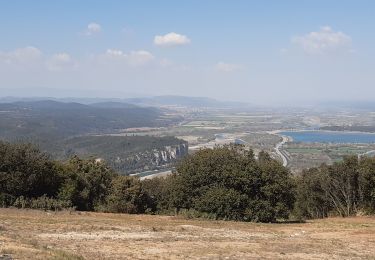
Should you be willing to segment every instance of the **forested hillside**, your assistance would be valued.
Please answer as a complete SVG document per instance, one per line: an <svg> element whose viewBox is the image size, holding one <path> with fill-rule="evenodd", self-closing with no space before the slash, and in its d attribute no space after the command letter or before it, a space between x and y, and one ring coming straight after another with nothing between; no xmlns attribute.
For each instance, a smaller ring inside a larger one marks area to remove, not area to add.
<svg viewBox="0 0 375 260"><path fill-rule="evenodd" d="M27 140L43 142L46 140L60 139L72 136L97 133L111 133L125 128L151 126L160 126L170 123L169 119L161 118L162 112L155 108L147 108L124 104L101 104L85 105L77 103L66 103L46 100L48 101L4 103L0 104L0 137L7 140L23 139Z"/></svg>
<svg viewBox="0 0 375 260"><path fill-rule="evenodd" d="M127 128L144 127L157 127L170 125L179 121L180 117L166 116L163 110L149 107L140 107L131 104L118 102L107 102L95 103L87 105L78 103L68 103L46 100L44 101L22 101L10 103L0 103L0 140L32 143L53 156L53 158L65 160L76 154L84 158L93 157L104 159L115 169L123 173L153 169L173 162L187 153L187 143L172 137L126 136L109 136L108 134L116 134Z"/></svg>

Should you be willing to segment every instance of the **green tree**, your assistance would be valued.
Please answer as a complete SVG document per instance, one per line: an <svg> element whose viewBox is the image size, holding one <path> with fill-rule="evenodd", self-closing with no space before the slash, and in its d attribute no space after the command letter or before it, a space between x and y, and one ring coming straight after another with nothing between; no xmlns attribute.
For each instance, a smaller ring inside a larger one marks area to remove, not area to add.
<svg viewBox="0 0 375 260"><path fill-rule="evenodd" d="M13 144L5 142L0 142L0 192L8 196L19 197L19 196L32 197L38 197L45 194L48 196L55 196L62 181L57 169L57 164L51 160L49 156L30 144Z"/></svg>
<svg viewBox="0 0 375 260"><path fill-rule="evenodd" d="M322 186L322 185L326 178L319 168L311 168L303 171L301 175L296 177L296 192L295 213L298 217L303 218L322 218L327 217L329 213L333 208L325 191Z"/></svg>
<svg viewBox="0 0 375 260"><path fill-rule="evenodd" d="M219 218L239 220L264 221L274 221L278 218L287 218L289 213L293 206L294 199L293 190L293 182L288 170L275 160L270 158L266 153L262 154L260 159L256 161L253 151L249 151L238 145L232 145L210 149L203 149L187 157L177 165L177 174L168 178L172 184L169 189L169 205L178 209L191 209L207 213L215 214Z"/></svg>
<svg viewBox="0 0 375 260"><path fill-rule="evenodd" d="M101 208L106 204L105 200L110 190L112 184L112 180L118 175L103 162L98 162L93 159L83 160L75 156L61 169L62 174L64 177L64 182L58 193L59 200L70 201L76 206L78 210L93 210Z"/></svg>
<svg viewBox="0 0 375 260"><path fill-rule="evenodd" d="M309 218L325 217L333 214L343 216L343 217L357 214L360 211L371 213L375 211L375 158L369 158L365 157L360 159L356 156L345 157L343 161L328 166L323 164L319 167L305 170L300 177L297 177L297 189L296 195L297 199L296 206L296 211L302 216Z"/></svg>
<svg viewBox="0 0 375 260"><path fill-rule="evenodd" d="M366 212L371 213L375 213L375 157L369 158L371 157L365 157L360 159L359 166L359 194L362 204L361 202L362 207Z"/></svg>
<svg viewBox="0 0 375 260"><path fill-rule="evenodd" d="M144 213L148 207L148 197L143 188L139 178L119 175L112 180L110 192L106 199L106 211L112 212L125 213L133 213L131 214L140 213Z"/></svg>
<svg viewBox="0 0 375 260"><path fill-rule="evenodd" d="M359 198L359 186L358 159L355 155L351 157L346 157L341 163L336 163L331 166L326 167L322 166L321 170L323 174L322 187L327 195L332 206L340 216L347 216L355 214L357 210L360 203Z"/></svg>
<svg viewBox="0 0 375 260"><path fill-rule="evenodd" d="M195 206L194 208L199 211L202 212L214 213L216 218L223 219L244 220L245 212L248 205L248 196L245 194L233 189L229 189L224 187L215 186L210 188L198 198L196 198Z"/></svg>
<svg viewBox="0 0 375 260"><path fill-rule="evenodd" d="M157 178L147 179L142 181L142 185L144 189L148 196L148 210L152 212L161 213L170 213L171 209L173 209L180 204L176 200L177 198L181 198L183 194L180 194L181 189L176 181L176 177L175 173L165 178Z"/></svg>
<svg viewBox="0 0 375 260"><path fill-rule="evenodd" d="M274 221L276 217L285 219L288 218L289 214L293 207L295 200L294 190L295 186L290 174L289 170L285 167L283 167L281 163L271 158L267 153L261 152L259 155L259 165L261 172L261 183L262 183L259 194L255 194L255 198L260 198L257 200L264 201L262 204L266 207L265 210L273 212L271 219L267 219L267 221Z"/></svg>

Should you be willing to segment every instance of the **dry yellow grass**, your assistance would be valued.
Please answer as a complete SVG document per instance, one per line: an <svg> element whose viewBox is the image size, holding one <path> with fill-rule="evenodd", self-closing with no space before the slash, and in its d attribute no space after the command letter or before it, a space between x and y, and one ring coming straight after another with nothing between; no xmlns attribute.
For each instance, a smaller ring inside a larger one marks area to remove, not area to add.
<svg viewBox="0 0 375 260"><path fill-rule="evenodd" d="M301 224L263 224L199 220L188 220L175 217L161 216L114 214L72 212L62 212L54 213L31 210L0 209L0 255L5 254L11 255L15 259L277 259L375 259L375 218L367 217L345 218L334 218L311 221Z"/></svg>

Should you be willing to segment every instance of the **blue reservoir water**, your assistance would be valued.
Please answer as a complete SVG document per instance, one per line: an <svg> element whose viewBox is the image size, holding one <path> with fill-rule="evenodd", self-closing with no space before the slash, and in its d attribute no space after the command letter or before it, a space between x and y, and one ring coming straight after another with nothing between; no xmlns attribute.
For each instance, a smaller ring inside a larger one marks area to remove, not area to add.
<svg viewBox="0 0 375 260"><path fill-rule="evenodd" d="M284 132L280 132L281 135L289 136L292 137L294 142L305 142L336 143L375 143L375 134L368 133L346 132L341 132L319 131L300 131L296 132L290 131L286 131Z"/></svg>

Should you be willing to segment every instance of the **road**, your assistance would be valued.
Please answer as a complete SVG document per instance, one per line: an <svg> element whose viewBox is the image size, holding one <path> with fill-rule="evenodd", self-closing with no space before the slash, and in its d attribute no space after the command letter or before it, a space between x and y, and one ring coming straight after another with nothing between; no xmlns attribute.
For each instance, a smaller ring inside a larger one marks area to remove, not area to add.
<svg viewBox="0 0 375 260"><path fill-rule="evenodd" d="M166 176L172 174L172 170L165 170L167 171L163 171L153 174L141 177L140 176L140 180L151 179L157 177L161 177Z"/></svg>
<svg viewBox="0 0 375 260"><path fill-rule="evenodd" d="M288 161L287 156L286 156L284 151L281 150L282 146L287 142L288 142L289 138L286 136L280 136L282 137L282 141L278 143L275 147L275 150L277 154L281 157L283 162L283 166L286 167L288 165Z"/></svg>
<svg viewBox="0 0 375 260"><path fill-rule="evenodd" d="M370 154L375 154L375 150L371 150L364 153L360 154L358 154L358 157L372 155Z"/></svg>

